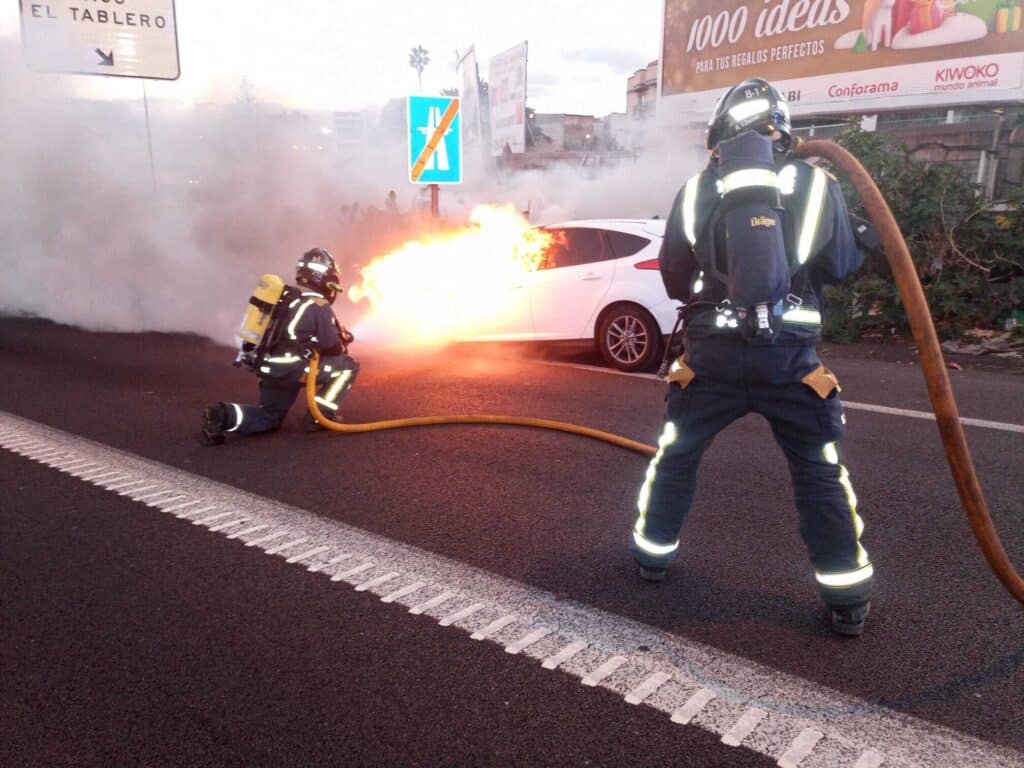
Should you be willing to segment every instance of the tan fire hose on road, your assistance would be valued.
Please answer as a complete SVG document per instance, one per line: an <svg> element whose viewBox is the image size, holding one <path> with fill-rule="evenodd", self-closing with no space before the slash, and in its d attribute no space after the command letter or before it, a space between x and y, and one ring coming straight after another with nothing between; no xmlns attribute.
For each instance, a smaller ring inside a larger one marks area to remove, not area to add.
<svg viewBox="0 0 1024 768"><path fill-rule="evenodd" d="M1024 605L1024 581L1010 562L990 516L967 444L930 311L922 287L905 241L894 217L879 189L863 165L847 150L832 141L813 140L800 144L794 152L801 158L822 157L845 173L859 194L872 221L880 234L884 250L905 308L918 349L922 368L949 465L972 530L991 569L1014 598Z"/></svg>
<svg viewBox="0 0 1024 768"><path fill-rule="evenodd" d="M989 565L1012 596L1024 605L1024 582L1010 563L993 524L981 491L966 442L928 306L906 245L895 220L882 195L865 169L849 152L833 142L811 141L800 145L795 152L800 157L823 157L848 174L881 236L885 251L905 305L919 350L929 392L951 469L971 526ZM314 355L310 362L306 385L306 398L308 410L318 423L328 430L344 433L359 433L422 426L461 424L510 425L549 429L597 439L646 455L656 454L656 447L600 430L551 420L525 417L478 415L416 417L357 424L336 423L323 415L316 400L316 382L319 359Z"/></svg>

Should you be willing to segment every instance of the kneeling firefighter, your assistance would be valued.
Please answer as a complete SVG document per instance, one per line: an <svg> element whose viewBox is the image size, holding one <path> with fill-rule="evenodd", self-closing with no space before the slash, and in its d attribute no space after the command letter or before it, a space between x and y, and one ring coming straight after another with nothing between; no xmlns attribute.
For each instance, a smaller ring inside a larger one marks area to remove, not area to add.
<svg viewBox="0 0 1024 768"><path fill-rule="evenodd" d="M730 89L720 100L708 125L707 146L712 155L705 170L689 179L674 199L658 264L669 296L684 302L685 354L671 364L666 424L640 492L631 548L644 580L662 581L679 547L679 533L693 501L698 464L709 441L730 423L752 411L766 417L789 464L800 524L832 630L849 637L862 634L873 581L873 567L860 541L863 525L841 450L845 421L836 377L819 363L814 344L820 337L823 284L840 282L859 269L871 233L862 222L851 223L839 183L825 171L790 155L792 140L788 105L775 87L756 77Z"/></svg>
<svg viewBox="0 0 1024 768"><path fill-rule="evenodd" d="M260 378L258 407L222 402L205 407L202 434L206 443L216 445L224 442L226 433L253 434L277 429L304 385L309 359L314 351L320 353L317 402L326 415L337 420L340 402L352 386L359 370L359 363L348 355L348 346L355 337L338 322L331 307L340 289L340 275L334 258L323 248L314 248L303 255L297 266L296 281L298 287L286 286L274 275L264 275L257 293L252 298L239 335L243 344L235 365L245 365L255 371ZM319 428L312 417L307 417L310 430Z"/></svg>

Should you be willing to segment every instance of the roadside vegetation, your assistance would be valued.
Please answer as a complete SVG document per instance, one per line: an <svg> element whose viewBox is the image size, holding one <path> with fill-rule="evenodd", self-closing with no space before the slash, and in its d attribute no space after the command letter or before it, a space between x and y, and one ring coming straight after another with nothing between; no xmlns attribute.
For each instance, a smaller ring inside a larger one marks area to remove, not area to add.
<svg viewBox="0 0 1024 768"><path fill-rule="evenodd" d="M1008 320L1020 319L1024 305L1024 194L1017 192L1006 200L985 201L978 186L957 167L912 159L908 146L895 137L862 131L855 120L835 139L863 162L890 204L906 240L933 314L939 335L944 339L956 339L978 332L1004 331ZM854 281L828 289L828 306L824 332L826 339L840 343L910 332L906 316L885 256L871 253ZM843 185L853 213L866 217L855 190L843 179ZM1021 335L1024 329L1018 327L1014 335Z"/></svg>

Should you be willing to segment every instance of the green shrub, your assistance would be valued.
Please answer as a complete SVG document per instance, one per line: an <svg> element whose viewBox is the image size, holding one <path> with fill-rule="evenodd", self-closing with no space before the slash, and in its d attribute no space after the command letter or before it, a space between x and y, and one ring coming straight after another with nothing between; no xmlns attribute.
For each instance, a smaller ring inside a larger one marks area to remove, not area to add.
<svg viewBox="0 0 1024 768"><path fill-rule="evenodd" d="M971 328L1000 328L1003 319L1024 304L1024 215L1020 196L993 203L983 200L979 187L956 166L914 160L903 141L888 135L862 132L857 121L852 121L836 139L862 162L884 194L900 227L928 299L940 337L957 337ZM866 333L909 331L908 323L886 259L882 254L870 254L857 277L845 285L830 288L826 293L827 309L823 332L828 339L838 342L856 341ZM855 191L839 173L851 211L865 217L866 213Z"/></svg>

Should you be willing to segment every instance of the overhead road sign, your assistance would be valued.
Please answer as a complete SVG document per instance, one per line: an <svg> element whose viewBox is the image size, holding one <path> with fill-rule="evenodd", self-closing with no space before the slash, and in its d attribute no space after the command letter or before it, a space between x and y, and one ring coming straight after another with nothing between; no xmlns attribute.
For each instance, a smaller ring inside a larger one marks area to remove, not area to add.
<svg viewBox="0 0 1024 768"><path fill-rule="evenodd" d="M458 184L462 182L462 156L460 102L459 98L409 96L408 101L408 140L409 178L412 183L435 184Z"/></svg>
<svg viewBox="0 0 1024 768"><path fill-rule="evenodd" d="M176 80L180 73L174 0L110 0L106 2L83 2L79 0L20 0L22 39L26 63L33 70L42 71L172 80Z"/></svg>

